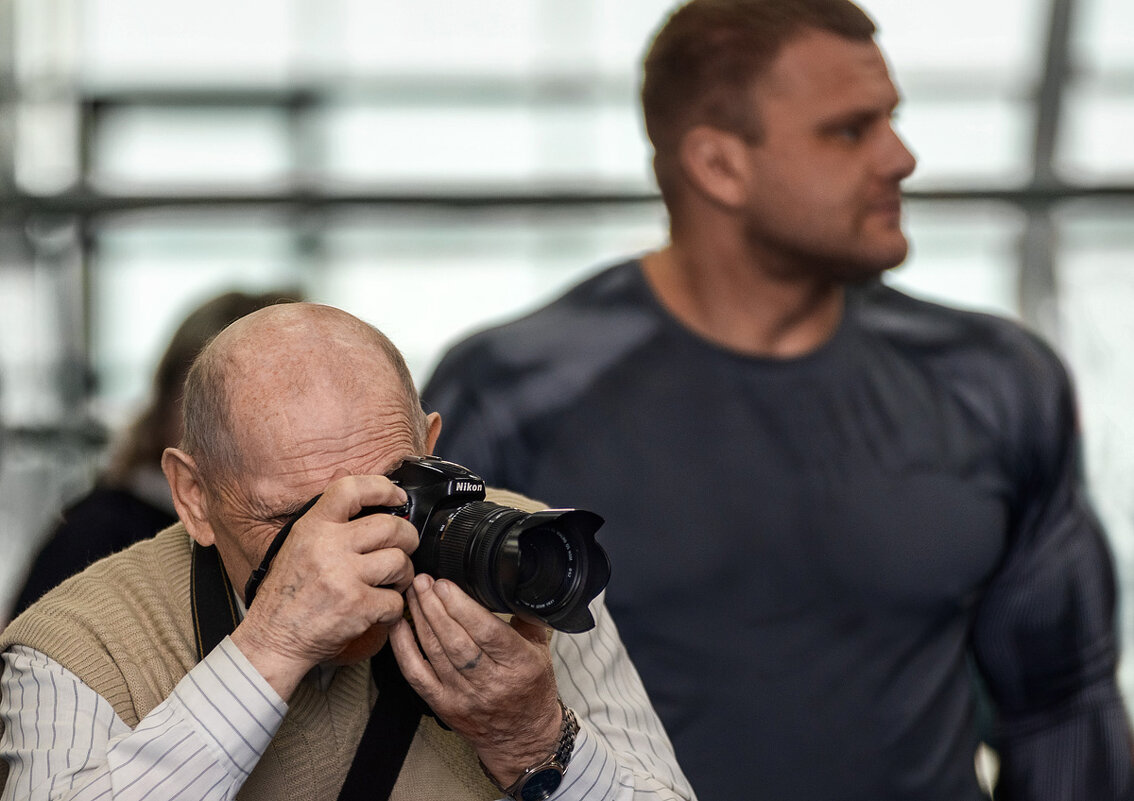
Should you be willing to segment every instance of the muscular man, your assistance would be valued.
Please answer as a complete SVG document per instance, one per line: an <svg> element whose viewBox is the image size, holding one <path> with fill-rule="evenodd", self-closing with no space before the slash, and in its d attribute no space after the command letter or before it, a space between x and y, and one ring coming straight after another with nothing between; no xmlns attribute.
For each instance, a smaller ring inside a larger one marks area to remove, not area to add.
<svg viewBox="0 0 1134 801"><path fill-rule="evenodd" d="M899 99L868 17L847 0L692 0L667 19L645 59L642 101L657 179L670 217L670 242L656 251L611 267L525 319L475 336L449 351L422 395L448 421L438 447L492 482L557 504L569 501L601 512L609 522L600 534L618 577L606 600L694 789L704 798L766 798L954 801L982 798L973 762L978 743L972 675L980 675L996 708L1000 799L1120 799L1134 794L1127 720L1115 681L1114 579L1106 547L1079 482L1075 402L1064 369L1048 347L1014 323L917 301L882 285L877 277L906 257L900 189L916 162L891 125Z"/></svg>
<svg viewBox="0 0 1134 801"><path fill-rule="evenodd" d="M389 642L403 675L435 714L414 729L391 799L491 799L552 758L567 766L555 799L688 798L690 794L659 723L600 602L594 606L599 625L583 636L562 635L516 618L509 624L473 601L453 583L414 573L410 558L419 536L408 520L385 514L357 517L363 506L399 506L407 495L384 476L410 455L429 453L441 421L422 412L403 360L388 339L356 318L330 307L291 303L255 312L225 329L194 363L185 388L185 440L162 459L181 523L101 562L46 595L4 631L0 753L10 771L2 799L181 799L336 799L349 772L372 707L383 704L389 684L375 685L371 657ZM322 497L296 521L246 612L226 585L201 585L209 570L201 552L216 552L223 577L241 589L282 526L319 493ZM208 603L233 612L232 631L210 650L201 646ZM381 730L361 761L375 760L395 734ZM524 799L546 797L529 787L511 792Z"/></svg>

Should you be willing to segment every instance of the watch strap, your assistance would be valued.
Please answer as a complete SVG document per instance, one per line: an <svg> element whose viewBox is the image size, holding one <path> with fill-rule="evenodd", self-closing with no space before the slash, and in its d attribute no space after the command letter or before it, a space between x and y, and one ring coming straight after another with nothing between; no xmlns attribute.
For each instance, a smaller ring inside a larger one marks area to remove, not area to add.
<svg viewBox="0 0 1134 801"><path fill-rule="evenodd" d="M562 719L559 737L555 752L550 756L524 770L513 784L507 787L502 785L481 762L482 770L492 783L508 798L518 800L525 785L532 776L549 768L564 773L570 761L579 729L578 721L573 710L566 706L561 699L557 698L561 711Z"/></svg>

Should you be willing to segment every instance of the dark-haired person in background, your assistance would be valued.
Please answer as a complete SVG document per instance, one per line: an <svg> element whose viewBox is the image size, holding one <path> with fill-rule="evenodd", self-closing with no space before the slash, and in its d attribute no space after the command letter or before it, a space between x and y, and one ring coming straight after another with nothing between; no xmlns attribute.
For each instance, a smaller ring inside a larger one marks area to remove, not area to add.
<svg viewBox="0 0 1134 801"><path fill-rule="evenodd" d="M15 601L11 617L15 617L48 590L95 561L143 539L176 522L176 513L160 465L163 449L177 444L181 437L181 397L184 380L193 360L207 342L232 321L275 302L301 299L298 290L281 289L259 293L232 291L217 295L195 308L179 325L163 353L153 377L149 402L113 446L109 461L91 490L70 504L33 559Z"/></svg>
<svg viewBox="0 0 1134 801"><path fill-rule="evenodd" d="M1081 485L1075 401L1066 371L1048 346L1013 322L924 303L882 285L878 276L906 259L900 188L916 161L891 125L899 97L867 16L848 0L692 0L667 19L645 59L642 100L658 183L670 217L670 242L659 250L609 268L532 315L466 340L448 352L423 393L426 406L445 415L438 450L497 484L556 504L568 501L602 512L614 572L606 600L695 789L702 798L970 801L983 797L973 765L978 742L972 669L979 673L995 706L1000 768L996 799L1112 801L1134 797L1128 721L1116 683L1115 585L1108 549Z"/></svg>

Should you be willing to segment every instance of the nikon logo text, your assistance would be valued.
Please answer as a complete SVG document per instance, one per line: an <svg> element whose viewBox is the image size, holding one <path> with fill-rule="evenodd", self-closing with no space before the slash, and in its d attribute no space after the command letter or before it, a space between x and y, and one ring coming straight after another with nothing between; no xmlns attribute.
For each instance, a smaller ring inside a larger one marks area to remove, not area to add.
<svg viewBox="0 0 1134 801"><path fill-rule="evenodd" d="M476 492L482 490L482 485L477 482L459 480L454 482L454 492Z"/></svg>

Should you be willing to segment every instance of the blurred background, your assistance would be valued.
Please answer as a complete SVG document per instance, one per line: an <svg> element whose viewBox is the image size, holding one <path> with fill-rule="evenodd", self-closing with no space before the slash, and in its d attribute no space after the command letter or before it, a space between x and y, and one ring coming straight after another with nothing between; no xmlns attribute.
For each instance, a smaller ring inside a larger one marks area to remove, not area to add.
<svg viewBox="0 0 1134 801"><path fill-rule="evenodd" d="M178 323L192 308L221 291L294 285L310 298L342 307L383 328L403 350L420 384L455 337L543 302L606 264L664 242L665 216L656 197L637 108L638 63L645 43L673 3L659 0L307 0L0 0L0 610L19 586L27 559L66 502L86 489L105 459L108 438L144 403L155 364ZM907 187L911 258L887 279L921 296L1016 317L1046 336L1071 365L1080 393L1088 470L1097 507L1108 529L1123 585L1125 653L1134 648L1134 421L1129 419L1134 363L1134 2L1121 0L866 0L905 97L898 126L921 163ZM1124 659L1124 689L1134 699L1133 656Z"/></svg>

